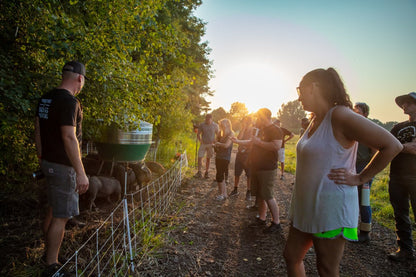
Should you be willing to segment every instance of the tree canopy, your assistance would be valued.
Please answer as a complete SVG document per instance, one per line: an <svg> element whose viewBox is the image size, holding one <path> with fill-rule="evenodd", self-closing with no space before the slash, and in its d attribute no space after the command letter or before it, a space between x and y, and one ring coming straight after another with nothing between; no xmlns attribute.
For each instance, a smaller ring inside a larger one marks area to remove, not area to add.
<svg viewBox="0 0 416 277"><path fill-rule="evenodd" d="M298 133L300 129L300 123L302 118L306 117L306 113L303 109L299 101L297 100L293 100L295 101L290 101L286 103L282 104L277 114L278 119L280 120L282 125L281 126L295 133Z"/></svg>
<svg viewBox="0 0 416 277"><path fill-rule="evenodd" d="M2 62L0 69L0 107L2 143L1 148L0 176L8 183L19 178L23 170L33 170L36 165L34 146L33 123L38 98L59 83L62 66L66 61L75 60L85 63L89 79L79 97L84 107L84 139L92 139L96 133L98 118L106 124L113 122L124 128L136 128L139 118L154 124L155 135L168 139L185 130L191 130L192 119L200 114L210 104L204 98L212 93L207 85L211 74L211 63L207 57L210 50L206 42L200 41L205 31L205 23L193 15L195 8L201 4L201 0L93 0L89 1L65 0L26 0L16 1L6 0L0 2L0 58Z"/></svg>

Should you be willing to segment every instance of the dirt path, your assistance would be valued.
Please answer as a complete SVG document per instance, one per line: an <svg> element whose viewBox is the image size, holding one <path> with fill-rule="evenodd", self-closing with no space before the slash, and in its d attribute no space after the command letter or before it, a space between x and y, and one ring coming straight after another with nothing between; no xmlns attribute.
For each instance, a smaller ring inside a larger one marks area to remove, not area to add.
<svg viewBox="0 0 416 277"><path fill-rule="evenodd" d="M263 234L262 230L248 227L257 213L249 210L245 207L254 203L245 201L246 180L244 176L240 183L239 195L220 202L214 199L217 194L217 186L214 180L215 176L215 167L212 163L209 179L188 178L182 185L177 197L178 205L173 209L181 208L177 215L171 219L174 226L168 234L169 243L160 250L155 257L139 267L141 276L286 276L285 265L282 254L289 227L288 212L294 177L290 174L285 174L285 180L279 181L276 187L275 193L280 209L280 215L283 231L279 234ZM395 263L388 260L386 254L395 250L395 237L394 232L373 223L372 241L368 244L347 243L343 259L341 263L341 276L411 276L416 266L410 263ZM315 265L316 259L312 248L307 254L304 261L306 270L308 276L318 276ZM232 191L234 174L233 165L230 165L230 183L228 187L228 192Z"/></svg>

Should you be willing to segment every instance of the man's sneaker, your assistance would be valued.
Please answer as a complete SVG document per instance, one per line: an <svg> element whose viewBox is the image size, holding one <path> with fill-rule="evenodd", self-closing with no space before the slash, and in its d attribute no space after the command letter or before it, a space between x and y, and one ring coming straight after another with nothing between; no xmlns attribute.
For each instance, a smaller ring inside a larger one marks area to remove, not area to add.
<svg viewBox="0 0 416 277"><path fill-rule="evenodd" d="M283 175L281 175L280 180L284 180L285 179Z"/></svg>
<svg viewBox="0 0 416 277"><path fill-rule="evenodd" d="M70 219L69 219L67 223L69 227L70 226L76 226L80 228L85 227L86 225L86 223L84 222L79 221L79 220L74 217Z"/></svg>
<svg viewBox="0 0 416 277"><path fill-rule="evenodd" d="M204 175L204 178L207 179L209 178L208 171L206 171Z"/></svg>
<svg viewBox="0 0 416 277"><path fill-rule="evenodd" d="M266 220L261 220L261 219L256 217L254 222L248 225L248 227L252 228L265 227L266 225Z"/></svg>
<svg viewBox="0 0 416 277"><path fill-rule="evenodd" d="M388 257L390 259L397 262L411 261L415 259L414 258L413 252L399 249L395 252L389 254Z"/></svg>
<svg viewBox="0 0 416 277"><path fill-rule="evenodd" d="M263 230L263 233L276 233L281 231L282 229L280 224L277 224L273 222L271 222L271 225L267 227L267 228Z"/></svg>
<svg viewBox="0 0 416 277"><path fill-rule="evenodd" d="M202 174L199 170L194 176L194 178L202 178Z"/></svg>
<svg viewBox="0 0 416 277"><path fill-rule="evenodd" d="M226 196L222 195L218 195L216 198L217 201L222 201L226 199Z"/></svg>
<svg viewBox="0 0 416 277"><path fill-rule="evenodd" d="M235 196L239 195L238 194L237 188L232 189L234 190L229 194L230 197Z"/></svg>
<svg viewBox="0 0 416 277"><path fill-rule="evenodd" d="M251 194L250 190L247 190L245 198L246 201L251 201Z"/></svg>
<svg viewBox="0 0 416 277"><path fill-rule="evenodd" d="M246 208L251 211L257 211L258 210L258 206L254 205L250 206L252 205L248 205Z"/></svg>

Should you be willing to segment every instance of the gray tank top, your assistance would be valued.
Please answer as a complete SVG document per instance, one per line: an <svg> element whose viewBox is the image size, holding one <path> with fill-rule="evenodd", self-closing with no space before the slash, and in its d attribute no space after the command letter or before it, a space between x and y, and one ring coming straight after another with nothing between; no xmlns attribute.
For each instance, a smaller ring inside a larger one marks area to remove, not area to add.
<svg viewBox="0 0 416 277"><path fill-rule="evenodd" d="M347 149L340 145L334 136L331 122L333 110L337 108L335 106L328 111L320 125L313 134L309 137L309 126L305 133L297 143L297 154L296 177L289 215L294 227L306 233L316 233L328 231L343 227L356 228L358 224L358 216L359 210L357 190L357 186L337 185L326 176L333 168L345 168L355 173L355 169L357 146L357 142L351 147Z"/></svg>

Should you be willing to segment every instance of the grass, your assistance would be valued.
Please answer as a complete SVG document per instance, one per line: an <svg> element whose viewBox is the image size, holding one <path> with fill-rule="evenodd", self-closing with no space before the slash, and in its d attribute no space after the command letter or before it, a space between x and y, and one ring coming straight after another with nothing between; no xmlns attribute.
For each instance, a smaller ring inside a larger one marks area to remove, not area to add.
<svg viewBox="0 0 416 277"><path fill-rule="evenodd" d="M372 213L373 221L377 221L381 225L386 227L392 230L395 230L395 222L393 213L393 209L390 203L388 190L389 174L389 166L382 171L376 175L372 184L371 191L370 200L372 209ZM296 169L296 144L299 139L299 135L295 135L295 137L288 141L285 146L285 171L295 175ZM413 231L413 236L416 236L416 231ZM414 216L411 223L414 224Z"/></svg>

